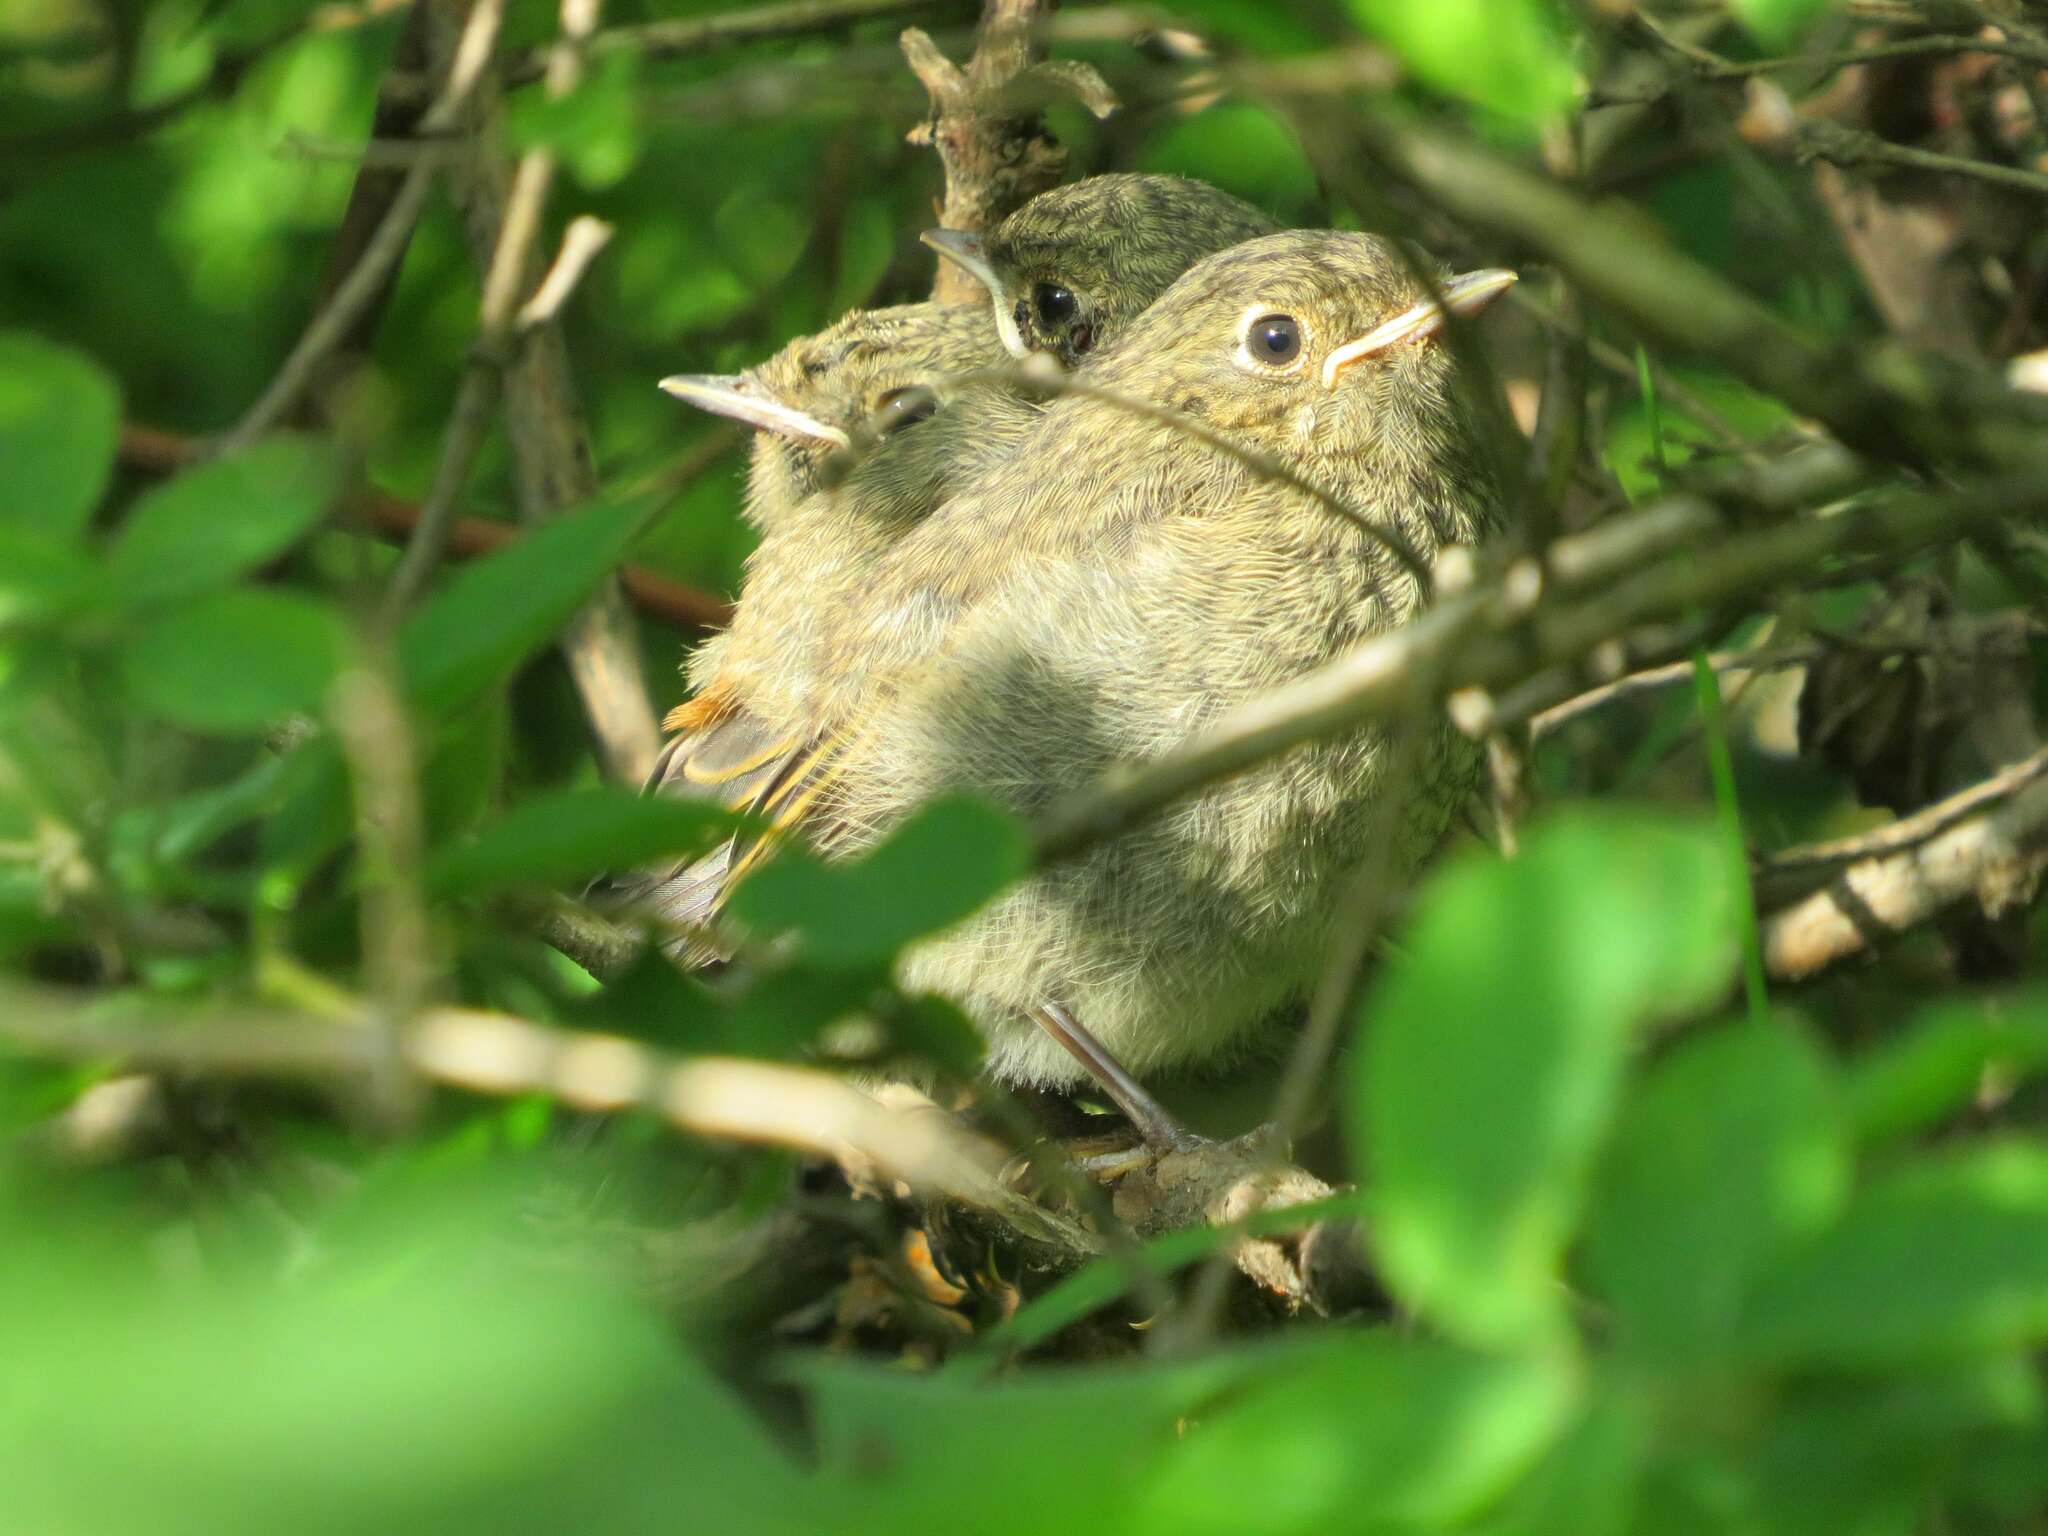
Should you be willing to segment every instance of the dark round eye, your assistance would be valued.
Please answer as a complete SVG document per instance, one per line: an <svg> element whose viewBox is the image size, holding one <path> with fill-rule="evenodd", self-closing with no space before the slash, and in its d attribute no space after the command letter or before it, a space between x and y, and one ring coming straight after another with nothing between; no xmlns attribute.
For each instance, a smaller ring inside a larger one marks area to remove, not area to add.
<svg viewBox="0 0 2048 1536"><path fill-rule="evenodd" d="M1302 339L1299 323L1292 317L1279 314L1262 316L1252 324L1246 335L1246 346L1250 355L1259 362L1275 366L1283 366L1291 362L1301 353Z"/></svg>
<svg viewBox="0 0 2048 1536"><path fill-rule="evenodd" d="M1062 325L1072 319L1079 307L1074 296L1067 288L1057 284L1042 282L1033 286L1032 301L1036 315L1041 324L1050 327Z"/></svg>
<svg viewBox="0 0 2048 1536"><path fill-rule="evenodd" d="M876 431L886 435L933 417L939 406L938 397L929 389L922 386L909 386L888 391L880 399L875 410L873 424Z"/></svg>

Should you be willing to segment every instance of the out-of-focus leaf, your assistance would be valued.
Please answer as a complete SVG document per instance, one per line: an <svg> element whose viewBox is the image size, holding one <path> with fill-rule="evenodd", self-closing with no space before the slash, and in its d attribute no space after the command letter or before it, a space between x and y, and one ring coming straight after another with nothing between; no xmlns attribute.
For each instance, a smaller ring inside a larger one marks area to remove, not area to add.
<svg viewBox="0 0 2048 1536"><path fill-rule="evenodd" d="M1894 1140L1931 1127L1968 1107L1988 1077L2009 1084L2048 1070L2048 995L2031 991L2007 998L1989 998L1940 1004L1923 1015L1911 1029L1881 1042L1854 1064L1847 1078L1848 1109L1858 1139L1871 1142Z"/></svg>
<svg viewBox="0 0 2048 1536"><path fill-rule="evenodd" d="M1296 1362L1274 1362L1241 1394L1201 1414L1198 1428L1176 1444L1147 1480L1142 1508L1146 1525L1160 1531L1236 1533L1249 1529L1306 1530L1322 1526L1397 1530L1445 1524L1470 1515L1499 1495L1532 1465L1568 1422L1576 1393L1569 1369L1537 1359L1492 1358L1382 1331L1334 1337Z"/></svg>
<svg viewBox="0 0 2048 1536"><path fill-rule="evenodd" d="M815 1364L804 1370L818 1446L820 1529L966 1531L993 1536L1038 1536L1047 1531L1170 1529L1134 1522L1133 1511L1147 1491L1142 1485L1174 1445L1178 1426L1222 1392L1287 1359L1287 1352L1245 1351L1167 1365L1068 1371L991 1384L945 1375L925 1378L868 1364Z"/></svg>
<svg viewBox="0 0 2048 1536"><path fill-rule="evenodd" d="M526 802L464 842L439 850L428 863L428 886L439 895L454 895L510 886L551 886L661 858L683 858L703 852L733 829L737 819L729 812L706 802L642 795L614 788L568 790Z"/></svg>
<svg viewBox="0 0 2048 1536"><path fill-rule="evenodd" d="M1510 118L1539 123L1558 118L1572 106L1574 75L1564 20L1550 0L1349 0L1350 11L1362 27L1392 48L1419 79L1437 89L1468 99Z"/></svg>
<svg viewBox="0 0 2048 1536"><path fill-rule="evenodd" d="M131 602L156 602L204 593L276 558L309 532L329 508L340 486L339 456L328 443L300 435L283 435L259 442L241 453L189 469L139 498L108 554L108 564L118 595Z"/></svg>
<svg viewBox="0 0 2048 1536"><path fill-rule="evenodd" d="M1631 1528L1641 1467L1649 1438L1647 1416L1638 1405L1617 1395L1594 1402L1537 1467L1495 1509L1471 1527L1474 1536L1619 1536Z"/></svg>
<svg viewBox="0 0 2048 1536"><path fill-rule="evenodd" d="M622 504L599 503L527 532L516 542L463 568L405 625L399 641L402 670L411 699L430 714L444 714L475 698L553 636L595 587L617 565L658 505L645 500Z"/></svg>
<svg viewBox="0 0 2048 1536"><path fill-rule="evenodd" d="M1834 0L1731 0L1731 9L1766 48L1783 51L1794 47L1818 19L1833 8Z"/></svg>
<svg viewBox="0 0 2048 1536"><path fill-rule="evenodd" d="M1538 827L1512 863L1472 856L1443 870L1424 894L1411 932L1366 1007L1351 1099L1351 1123L1375 1192L1375 1240L1383 1274L1398 1296L1456 1336L1482 1344L1529 1341L1565 1326L1561 1258L1575 1228L1588 1170L1610 1120L1635 1025L1693 1007L1724 984L1736 949L1733 906L1725 886L1726 864L1707 828L1632 815L1577 813Z"/></svg>
<svg viewBox="0 0 2048 1536"><path fill-rule="evenodd" d="M104 494L118 438L121 406L118 390L105 371L84 354L25 332L0 332L0 526L60 539L80 531Z"/></svg>
<svg viewBox="0 0 2048 1536"><path fill-rule="evenodd" d="M1763 1277L1738 1329L1734 1349L1739 1358L1865 1367L1934 1361L2035 1345L2048 1336L2048 1147L2009 1141L1953 1151L1899 1168L1872 1183L1851 1205L1838 1225Z"/></svg>
<svg viewBox="0 0 2048 1536"><path fill-rule="evenodd" d="M1209 182L1275 214L1286 215L1306 208L1317 195L1317 182L1296 138L1283 121L1268 109L1247 103L1227 103L1172 123L1145 151L1142 169L1190 176Z"/></svg>
<svg viewBox="0 0 2048 1536"><path fill-rule="evenodd" d="M284 1524L307 1534L484 1530L542 1536L602 1504L607 1531L672 1531L675 1509L687 1506L724 1532L789 1531L799 1470L777 1453L743 1407L678 1349L651 1314L558 1267L477 1261L511 1226L508 1211L479 1222L473 1206L503 1199L471 1180L436 1197L414 1193L409 1220L367 1234L340 1224L322 1234L320 1264L291 1283L216 1266L184 1287L150 1286L147 1267L88 1259L83 1234L22 1227L25 1212L7 1209L9 1231L44 1253L0 1279L0 1334L10 1389L0 1396L0 1483L7 1487L8 1524L24 1531L108 1531L253 1536ZM105 1210L95 1248L116 1256L137 1236Z"/></svg>
<svg viewBox="0 0 2048 1536"><path fill-rule="evenodd" d="M487 693L468 709L458 711L433 735L421 773L422 816L428 838L435 844L447 842L476 826L494 805L509 746L509 711L504 693Z"/></svg>
<svg viewBox="0 0 2048 1536"><path fill-rule="evenodd" d="M1728 1027L1687 1042L1657 1068L1624 1112L1597 1184L1588 1233L1587 1272L1619 1312L1624 1341L1637 1350L1690 1364L1719 1351L1757 1272L1799 1238L1818 1230L1837 1213L1849 1183L1847 1151L1826 1062L1790 1021Z"/></svg>
<svg viewBox="0 0 2048 1536"><path fill-rule="evenodd" d="M507 119L509 132L520 147L545 146L555 151L585 186L598 189L616 184L632 167L640 151L639 101L636 91L639 57L628 49L613 49L593 58L577 88L566 96L531 91L512 98Z"/></svg>
<svg viewBox="0 0 2048 1536"><path fill-rule="evenodd" d="M799 934L805 958L833 966L886 959L912 939L941 930L967 917L1028 868L1029 841L1019 822L982 801L950 797L921 808L862 859L831 865L799 850L789 849L738 885L728 907L735 919L758 932Z"/></svg>
<svg viewBox="0 0 2048 1536"><path fill-rule="evenodd" d="M80 608L99 590L100 577L93 565L69 543L31 529L0 522L0 628L51 622Z"/></svg>
<svg viewBox="0 0 2048 1536"><path fill-rule="evenodd" d="M347 628L332 611L304 597L278 591L251 590L222 592L137 626L121 648L121 670L128 697L138 708L194 730L227 733L257 732L292 714L317 709L351 649Z"/></svg>

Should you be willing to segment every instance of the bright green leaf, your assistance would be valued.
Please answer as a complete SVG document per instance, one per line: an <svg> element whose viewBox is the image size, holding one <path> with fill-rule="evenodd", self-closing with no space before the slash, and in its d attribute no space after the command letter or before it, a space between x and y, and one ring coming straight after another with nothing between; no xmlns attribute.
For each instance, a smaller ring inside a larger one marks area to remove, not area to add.
<svg viewBox="0 0 2048 1536"><path fill-rule="evenodd" d="M1974 1146L1910 1164L1876 1181L1856 1199L1838 1226L1767 1274L1746 1312L1735 1346L1741 1356L1788 1363L1828 1363L1863 1367L1938 1360L2037 1345L2048 1336L2048 1148L2030 1141Z"/></svg>
<svg viewBox="0 0 2048 1536"><path fill-rule="evenodd" d="M0 525L61 539L81 530L105 492L118 439L121 407L117 386L98 365L82 353L24 332L0 332Z"/></svg>
<svg viewBox="0 0 2048 1536"><path fill-rule="evenodd" d="M735 817L718 806L702 801L642 795L615 788L568 790L526 802L465 841L440 850L428 864L428 883L437 894L451 895L512 886L553 886L658 859L686 858L702 852L733 830Z"/></svg>
<svg viewBox="0 0 2048 1536"><path fill-rule="evenodd" d="M0 523L0 628L23 624L45 623L67 615L85 603L98 591L99 577L92 563L70 543L26 528Z"/></svg>
<svg viewBox="0 0 2048 1536"><path fill-rule="evenodd" d="M1362 28L1386 43L1421 81L1444 92L1465 98L1511 118L1538 123L1561 117L1574 101L1575 77L1563 20L1550 0L1349 0L1350 10Z"/></svg>
<svg viewBox="0 0 2048 1536"><path fill-rule="evenodd" d="M340 487L339 457L329 444L311 437L288 435L269 438L236 455L193 467L138 499L108 554L108 565L119 595L132 602L157 602L195 595L222 586L279 556L312 530L330 507Z"/></svg>
<svg viewBox="0 0 2048 1536"><path fill-rule="evenodd" d="M1823 1227L1839 1208L1848 1185L1848 1156L1826 1062L1788 1019L1723 1028L1686 1042L1657 1067L1623 1114L1592 1204L1586 1267L1589 1276L1619 1312L1625 1340L1638 1349L1691 1363L1719 1350L1757 1273L1798 1239Z"/></svg>
<svg viewBox="0 0 2048 1536"><path fill-rule="evenodd" d="M915 813L863 858L831 865L793 848L739 884L728 905L734 919L761 933L793 932L801 936L804 958L833 966L887 959L908 942L964 920L1028 868L1029 844L1021 825L992 806L968 798L939 799Z"/></svg>
<svg viewBox="0 0 2048 1536"><path fill-rule="evenodd" d="M512 544L463 568L405 625L400 638L400 658L409 694L427 713L445 714L474 698L507 675L563 627L594 588L621 560L658 505L650 500L624 504L596 504L529 531Z"/></svg>
<svg viewBox="0 0 2048 1536"><path fill-rule="evenodd" d="M214 595L137 627L121 649L121 669L128 697L142 710L195 730L229 733L257 732L291 714L318 709L350 650L346 626L331 611L303 597L277 591L237 590Z"/></svg>
<svg viewBox="0 0 2048 1536"><path fill-rule="evenodd" d="M1816 21L1833 7L1834 0L1731 0L1731 8L1756 38L1767 48L1781 52L1792 48L1802 39Z"/></svg>
<svg viewBox="0 0 2048 1536"><path fill-rule="evenodd" d="M1632 815L1577 813L1540 825L1513 862L1474 856L1445 868L1424 893L1412 928L1366 1008L1352 1097L1352 1128L1376 1192L1375 1240L1384 1276L1400 1297L1451 1333L1473 1342L1525 1341L1563 1326L1562 1256L1575 1229L1588 1170L1610 1120L1636 1024L1693 1008L1725 983L1735 951L1733 908L1725 887L1727 864L1707 828Z"/></svg>

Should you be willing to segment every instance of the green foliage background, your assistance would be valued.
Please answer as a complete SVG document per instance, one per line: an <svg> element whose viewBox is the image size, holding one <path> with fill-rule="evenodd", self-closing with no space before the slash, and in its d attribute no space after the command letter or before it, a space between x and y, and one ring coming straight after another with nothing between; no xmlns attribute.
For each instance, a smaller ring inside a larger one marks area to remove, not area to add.
<svg viewBox="0 0 2048 1536"><path fill-rule="evenodd" d="M791 1198L788 1158L678 1140L629 1116L601 1130L540 1100L433 1099L388 1122L358 1093L172 1085L193 1139L145 1161L79 1168L51 1155L52 1119L119 1064L0 1054L0 1502L10 1531L1020 1530L1898 1533L2040 1529L2048 1479L2048 1157L2026 1087L2048 1060L2048 994L1959 990L1912 961L1742 1013L1736 981L1745 932L1690 699L1680 690L1537 760L1547 800L1513 862L1461 849L1405 911L1361 1004L1331 1098L1398 1324L1304 1326L1090 1366L1061 1360L1060 1329L1130 1287L1118 1264L1097 1264L977 1338L876 1360L745 1336L710 1286L662 1308L620 1232L737 1231ZM276 436L165 480L116 462L123 422L205 437L234 423L303 329L355 166L307 149L361 139L399 18L310 31L294 0L0 0L0 988L25 1026L206 1031L252 1006L313 1020L366 988L362 910L394 876L352 824L352 765L330 734L276 741L280 721L330 711L338 676L381 668L413 724L430 934L456 1001L693 1051L799 1057L827 1024L879 993L900 945L969 911L1024 867L1020 829L974 805L936 805L860 866L782 862L746 898L798 941L744 993L716 996L653 964L606 991L507 918L505 904L718 837L715 818L605 788L552 635L603 575L626 558L713 590L735 588L746 550L735 452L673 494L651 490L713 430L652 389L664 372L737 368L852 307L921 297L935 161L901 139L922 108L886 24L671 61L608 53L566 103L515 92L510 133L563 154L555 215L595 212L618 230L567 315L606 495L503 552L450 572L383 653L363 623L392 558L331 516L351 486L421 495L476 322L476 288L453 214L438 202L415 237L344 433ZM1191 0L1176 11L1233 51L1274 61L1338 53L1369 31L1402 54L1417 106L1523 149L1571 108L1588 47L1572 9L1539 2ZM1816 331L1868 333L1868 303L1793 172L1737 156L1650 177L1632 193L1653 228ZM1143 105L1105 123L1053 109L1077 165L1202 175L1294 223L1382 223L1455 240L1413 205L1353 202L1273 111L1228 97L1195 110ZM1771 846L1865 823L1840 783L1735 741L1742 834ZM1612 389L1599 456L1633 493L1658 484L1653 431L1683 460L1693 439L1650 398ZM972 1035L942 1003L883 1010L891 1048L971 1071ZM142 133L93 126L194 90L222 60L288 31L292 38ZM1729 378L1694 369L1691 388L1758 438L1785 415ZM1789 47L1825 6L1753 0L1734 7L1764 47ZM492 439L464 505L509 517L506 452ZM651 672L672 704L685 637L644 624ZM517 4L508 43L545 43L553 8ZM719 9L636 3L607 12L617 25ZM1973 1107L1988 1070L2017 1097L1994 1119ZM1128 47L1062 44L1120 77ZM1875 593L1847 585L1824 599L1846 623ZM1215 1242L1181 1236L1158 1250L1179 1265Z"/></svg>

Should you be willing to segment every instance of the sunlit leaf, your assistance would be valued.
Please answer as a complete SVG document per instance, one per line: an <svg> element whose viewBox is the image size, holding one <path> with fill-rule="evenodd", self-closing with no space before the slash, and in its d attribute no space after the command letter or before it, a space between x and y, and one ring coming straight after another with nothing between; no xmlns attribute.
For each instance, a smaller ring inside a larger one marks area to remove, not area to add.
<svg viewBox="0 0 2048 1536"><path fill-rule="evenodd" d="M276 558L313 529L331 505L340 485L340 459L330 444L308 437L287 435L264 440L231 457L204 463L145 493L131 509L108 555L109 569L119 595L132 602L153 602L194 595L218 587Z"/></svg>
<svg viewBox="0 0 2048 1536"><path fill-rule="evenodd" d="M99 571L69 542L23 527L0 523L0 630L15 624L48 623L80 608L100 589Z"/></svg>
<svg viewBox="0 0 2048 1536"><path fill-rule="evenodd" d="M682 858L702 852L732 831L736 818L717 806L699 801L643 795L619 789L596 788L567 791L528 801L464 841L438 851L428 866L429 886L439 894L450 895L506 886L553 886L662 858Z"/></svg>
<svg viewBox="0 0 2048 1536"><path fill-rule="evenodd" d="M78 532L99 502L107 484L119 433L121 402L116 386L106 373L84 354L25 332L0 332L0 525L57 538Z"/></svg>
<svg viewBox="0 0 2048 1536"><path fill-rule="evenodd" d="M130 701L151 714L197 730L236 733L259 731L294 713L317 710L349 651L348 629L329 608L285 591L225 591L137 626L121 652L122 675Z"/></svg>
<svg viewBox="0 0 2048 1536"><path fill-rule="evenodd" d="M1826 1064L1790 1020L1724 1028L1687 1042L1659 1065L1622 1115L1592 1207L1586 1268L1590 1277L1619 1312L1624 1342L1636 1349L1686 1360L1709 1358L1720 1348L1758 1271L1833 1217L1849 1185L1846 1141Z"/></svg>
<svg viewBox="0 0 2048 1536"><path fill-rule="evenodd" d="M447 713L500 680L560 630L594 588L619 562L656 509L654 502L640 501L623 504L599 503L529 531L512 544L461 569L405 626L399 639L402 670L410 697L429 713Z"/></svg>
<svg viewBox="0 0 2048 1536"><path fill-rule="evenodd" d="M1731 0L1730 8L1763 45L1774 50L1786 50L1796 45L1818 19L1834 7L1835 0Z"/></svg>
<svg viewBox="0 0 2048 1536"><path fill-rule="evenodd" d="M943 929L967 917L1028 868L1029 842L1019 822L983 802L959 798L935 801L910 817L874 850L856 860L834 865L792 848L738 884L728 908L741 924L763 933L792 932L800 937L805 958L832 965L886 959L912 939Z"/></svg>
<svg viewBox="0 0 2048 1536"><path fill-rule="evenodd" d="M1173 1447L1150 1478L1142 1508L1148 1525L1162 1531L1234 1533L1250 1529L1354 1528L1362 1516L1370 1528L1392 1530L1449 1523L1482 1508L1531 1466L1566 1423L1575 1394L1569 1370L1535 1360L1490 1358L1383 1331L1330 1339L1293 1361L1275 1361L1254 1386L1200 1415L1200 1429Z"/></svg>
<svg viewBox="0 0 2048 1536"><path fill-rule="evenodd" d="M1566 1301L1560 1262L1577 1222L1588 1168L1610 1122L1635 1025L1693 1007L1724 984L1735 952L1734 912L1724 884L1728 866L1706 828L1630 815L1579 813L1539 826L1513 862L1471 856L1443 871L1426 890L1413 926L1366 1007L1352 1097L1352 1125L1375 1191L1375 1241L1384 1276L1402 1299L1452 1333L1476 1342L1523 1341L1561 1328Z"/></svg>
<svg viewBox="0 0 2048 1536"><path fill-rule="evenodd" d="M1550 0L1349 0L1350 11L1366 31L1384 41L1423 82L1512 118L1538 122L1558 118L1572 105L1574 75L1563 18Z"/></svg>

